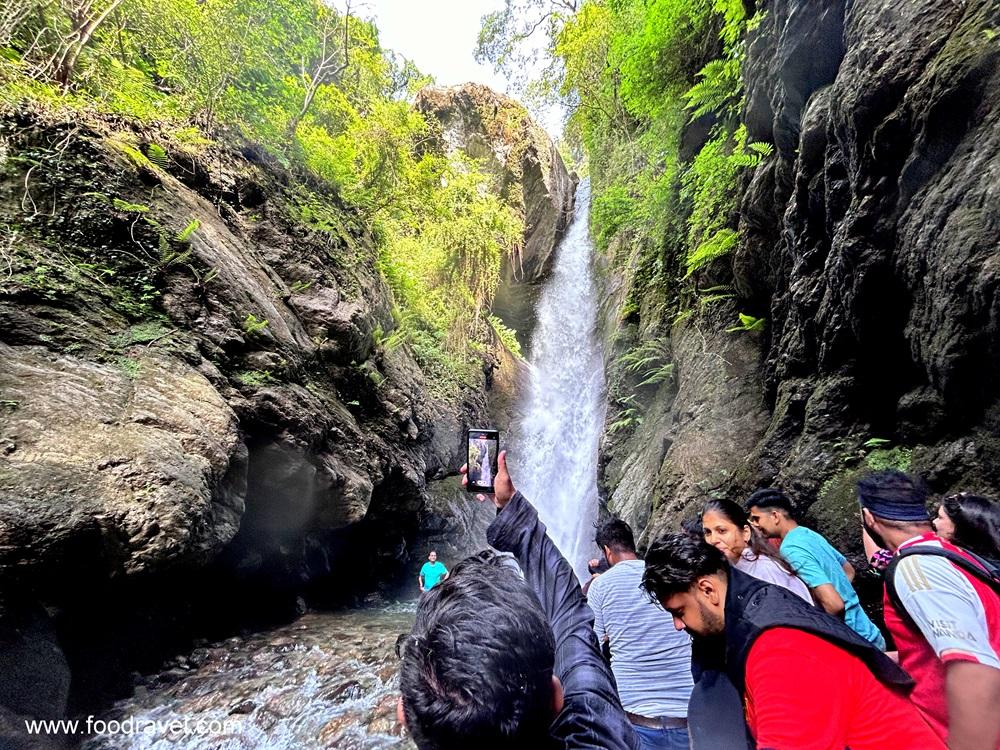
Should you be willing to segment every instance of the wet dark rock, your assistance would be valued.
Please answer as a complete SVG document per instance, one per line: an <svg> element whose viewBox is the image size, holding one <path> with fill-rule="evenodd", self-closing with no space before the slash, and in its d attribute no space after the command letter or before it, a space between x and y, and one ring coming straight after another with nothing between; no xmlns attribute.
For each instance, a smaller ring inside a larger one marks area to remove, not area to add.
<svg viewBox="0 0 1000 750"><path fill-rule="evenodd" d="M364 691L360 683L354 680L351 680L336 688L324 697L331 702L343 702L357 700L362 697Z"/></svg>
<svg viewBox="0 0 1000 750"><path fill-rule="evenodd" d="M84 713L132 689L132 671L149 672L196 637L274 624L302 614L312 602L339 603L410 576L412 550L427 500L426 480L452 475L462 463L464 427L486 421L486 371L500 367L498 357L484 354L481 384L453 402L431 395L426 378L404 346L388 352L380 341L394 329L389 293L376 267L377 246L364 221L334 195L319 196L338 221L321 231L290 220L298 195L289 190L290 175L255 151L240 154L224 142L155 174L142 171L108 143L108 136L162 140L172 151L169 133L133 133L126 124L91 118L68 124L25 109L0 119L0 137L12 158L0 164L0 225L20 226L23 245L0 290L0 541L0 592L15 584L55 607L59 639L74 671L72 709ZM28 151L33 154L32 188L59 195L60 212L25 218L22 200ZM168 242L193 221L199 222L183 248L186 262L168 266L145 261L143 250ZM89 283L74 264L107 264L111 283ZM148 223L114 209L111 196L147 206ZM164 679L173 680L208 656L173 665ZM538 236L555 234L554 220L538 219ZM36 266L51 269L50 278L31 280ZM346 578L337 572L348 566L357 574Z"/></svg>
<svg viewBox="0 0 1000 750"><path fill-rule="evenodd" d="M896 465L924 475L934 493L964 489L1000 495L1000 415L996 386L1000 379L1000 253L1000 213L993 209L1000 156L1000 51L992 31L1000 21L996 0L957 2L917 1L771 0L756 5L767 15L747 40L745 120L751 139L774 144L774 154L746 176L739 214L740 241L724 279L738 291L734 307L723 314L697 314L673 331L647 331L670 340L676 383L638 396L645 405L643 424L627 437L608 437L602 474L611 508L654 530L670 528L714 493L738 499L761 485L777 484L789 491L814 523L836 543L860 556L853 483L872 466ZM608 279L603 322L610 363L640 332L616 316L625 292L614 277ZM713 378L682 345L694 333L702 351L733 364L732 349L744 349L737 380ZM761 334L724 333L738 311L767 319ZM715 435L706 417L738 437ZM732 469L729 477L716 470L715 457ZM634 325L649 325L646 310Z"/></svg>
<svg viewBox="0 0 1000 750"><path fill-rule="evenodd" d="M229 715L240 715L252 713L256 708L256 702L249 700L245 700L233 706L229 711Z"/></svg>

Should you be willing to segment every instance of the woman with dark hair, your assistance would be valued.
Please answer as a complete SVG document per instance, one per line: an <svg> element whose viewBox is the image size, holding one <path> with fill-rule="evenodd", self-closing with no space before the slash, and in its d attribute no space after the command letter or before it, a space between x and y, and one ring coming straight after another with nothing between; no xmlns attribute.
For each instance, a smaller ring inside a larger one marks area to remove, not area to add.
<svg viewBox="0 0 1000 750"><path fill-rule="evenodd" d="M938 535L950 542L994 562L1000 561L1000 504L987 498L967 493L959 493L944 498L932 523Z"/></svg>
<svg viewBox="0 0 1000 750"><path fill-rule="evenodd" d="M734 567L756 578L785 588L812 604L813 600L808 588L796 574L789 564L751 525L745 511L736 503L727 499L711 500L704 508L702 514L703 533L705 541L720 550Z"/></svg>

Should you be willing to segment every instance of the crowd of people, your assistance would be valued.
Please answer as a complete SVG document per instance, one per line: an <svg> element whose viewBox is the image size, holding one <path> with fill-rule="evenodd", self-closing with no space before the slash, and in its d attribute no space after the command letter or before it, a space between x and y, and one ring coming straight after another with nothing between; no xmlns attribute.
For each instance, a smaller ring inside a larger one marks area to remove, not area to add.
<svg viewBox="0 0 1000 750"><path fill-rule="evenodd" d="M779 489L761 489L742 501L712 500L697 521L653 541L641 560L629 524L612 517L596 528L592 577L583 587L551 540L531 503L514 488L501 452L492 500L498 512L486 535L491 547L514 556L484 554L457 564L449 577L422 595L412 632L401 641L399 716L419 748L556 748L742 750L852 749L1000 750L1000 504L965 493L944 498L931 519L924 483L895 469L875 472L858 482L859 527L872 567L884 578L884 630L880 630L862 607L853 585L855 567L818 532L798 523L796 504Z"/></svg>

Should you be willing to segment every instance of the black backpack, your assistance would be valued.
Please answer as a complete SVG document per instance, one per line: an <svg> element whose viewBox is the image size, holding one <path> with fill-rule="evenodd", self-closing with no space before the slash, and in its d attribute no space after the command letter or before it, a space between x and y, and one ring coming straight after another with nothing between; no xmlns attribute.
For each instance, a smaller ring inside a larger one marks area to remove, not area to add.
<svg viewBox="0 0 1000 750"><path fill-rule="evenodd" d="M962 550L968 557L951 550L927 544L918 544L904 549L898 552L887 567L884 574L887 597L901 617L912 620L902 603L895 587L895 569L900 560L911 555L932 555L946 558L956 566L969 573L985 583L1000 597L1000 565L967 550Z"/></svg>

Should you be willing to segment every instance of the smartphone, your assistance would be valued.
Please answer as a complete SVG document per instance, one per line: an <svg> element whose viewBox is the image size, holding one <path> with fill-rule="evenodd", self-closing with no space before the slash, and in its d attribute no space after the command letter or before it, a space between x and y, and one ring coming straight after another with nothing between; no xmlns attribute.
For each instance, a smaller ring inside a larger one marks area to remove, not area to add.
<svg viewBox="0 0 1000 750"><path fill-rule="evenodd" d="M498 468L499 438L499 431L494 429L468 429L467 434L467 465L468 469L467 478L467 490L471 492L493 493L495 478Z"/></svg>

